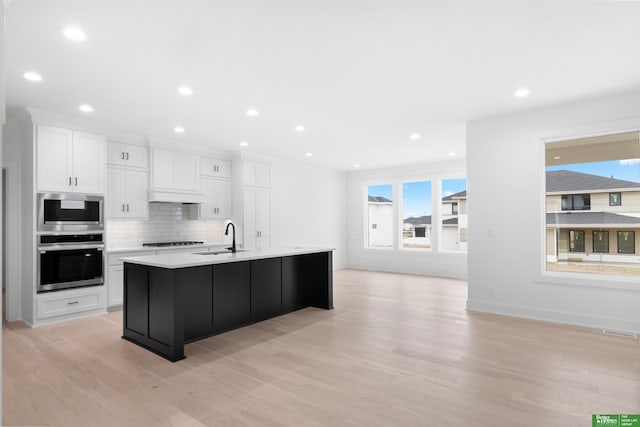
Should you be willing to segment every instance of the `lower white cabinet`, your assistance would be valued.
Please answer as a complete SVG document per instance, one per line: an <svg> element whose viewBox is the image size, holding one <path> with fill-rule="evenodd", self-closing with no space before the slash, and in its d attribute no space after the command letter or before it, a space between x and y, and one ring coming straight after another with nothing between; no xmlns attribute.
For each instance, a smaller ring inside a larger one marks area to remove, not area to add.
<svg viewBox="0 0 640 427"><path fill-rule="evenodd" d="M122 263L119 265L108 266L108 270L107 274L108 280L107 303L107 307L110 308L124 305L123 304L123 282L124 267Z"/></svg>
<svg viewBox="0 0 640 427"><path fill-rule="evenodd" d="M205 219L225 219L231 217L231 181L227 180L201 178L201 190L205 197L205 202L199 205L200 213L200 218Z"/></svg>
<svg viewBox="0 0 640 427"><path fill-rule="evenodd" d="M57 317L65 319L75 314L93 311L103 311L105 308L104 293L104 286L97 286L45 293L37 295L37 320L50 320Z"/></svg>

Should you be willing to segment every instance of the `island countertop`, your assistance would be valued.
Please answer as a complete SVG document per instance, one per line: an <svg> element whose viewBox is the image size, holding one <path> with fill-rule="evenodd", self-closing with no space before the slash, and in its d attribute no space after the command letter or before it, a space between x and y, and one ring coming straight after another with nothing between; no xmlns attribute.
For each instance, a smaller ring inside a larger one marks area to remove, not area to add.
<svg viewBox="0 0 640 427"><path fill-rule="evenodd" d="M235 253L217 253L209 252L198 253L198 248L194 248L194 253L188 253L148 255L121 258L122 262L141 265L171 269L209 265L269 258L292 256L307 254L327 252L332 252L335 248L317 247L295 247L264 248L255 250L240 250Z"/></svg>

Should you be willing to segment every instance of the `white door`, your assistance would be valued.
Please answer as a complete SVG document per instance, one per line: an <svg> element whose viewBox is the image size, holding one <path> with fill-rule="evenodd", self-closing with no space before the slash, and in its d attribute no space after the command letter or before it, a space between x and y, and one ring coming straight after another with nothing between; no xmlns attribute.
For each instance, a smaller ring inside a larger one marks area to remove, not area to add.
<svg viewBox="0 0 640 427"><path fill-rule="evenodd" d="M199 179L200 173L199 156L187 153L178 153L178 178L177 183L179 189L184 190L197 192L199 188Z"/></svg>
<svg viewBox="0 0 640 427"><path fill-rule="evenodd" d="M215 180L213 184L213 206L215 209L214 213L216 218L225 219L231 217L231 181L221 180Z"/></svg>
<svg viewBox="0 0 640 427"><path fill-rule="evenodd" d="M257 185L261 187L265 187L267 188L271 187L270 165L262 164L257 164Z"/></svg>
<svg viewBox="0 0 640 427"><path fill-rule="evenodd" d="M107 189L105 197L105 215L107 219L116 218L120 218L126 216L126 210L123 191L125 175L124 170L112 168L107 168Z"/></svg>
<svg viewBox="0 0 640 427"><path fill-rule="evenodd" d="M148 148L146 147L134 145L127 145L125 148L125 165L131 167L144 168L144 169L148 168Z"/></svg>
<svg viewBox="0 0 640 427"><path fill-rule="evenodd" d="M121 263L121 265L108 266L108 284L107 288L108 293L107 300L107 306L110 307L121 305L123 304L123 277L124 267Z"/></svg>
<svg viewBox="0 0 640 427"><path fill-rule="evenodd" d="M243 185L250 186L257 186L258 184L257 163L250 161L243 161Z"/></svg>
<svg viewBox="0 0 640 427"><path fill-rule="evenodd" d="M153 154L153 177L154 181L153 184L154 188L169 189L177 189L177 177L178 157L178 153L174 151L159 149L154 149Z"/></svg>
<svg viewBox="0 0 640 427"><path fill-rule="evenodd" d="M73 191L84 193L104 194L105 190L105 140L103 136L99 135L81 132L73 132Z"/></svg>
<svg viewBox="0 0 640 427"><path fill-rule="evenodd" d="M259 190L252 188L245 188L244 193L243 238L244 248L249 249L255 249L257 245L256 210L257 196L256 192Z"/></svg>
<svg viewBox="0 0 640 427"><path fill-rule="evenodd" d="M107 163L115 165L122 165L126 164L126 158L125 145L121 143L109 141L107 143Z"/></svg>
<svg viewBox="0 0 640 427"><path fill-rule="evenodd" d="M125 194L125 204L126 216L132 218L148 218L148 190L149 186L148 181L148 173L143 171L126 171L126 177L123 182L125 187L122 192Z"/></svg>
<svg viewBox="0 0 640 427"><path fill-rule="evenodd" d="M42 192L46 191L55 192L67 192L72 191L72 166L71 161L72 157L73 139L71 130L47 126L38 126L36 135L37 155L36 159L37 167L37 189Z"/></svg>
<svg viewBox="0 0 640 427"><path fill-rule="evenodd" d="M270 246L270 191L261 189L256 191L256 211L255 216L256 220L257 242L257 247L266 247Z"/></svg>
<svg viewBox="0 0 640 427"><path fill-rule="evenodd" d="M201 204L199 208L200 210L200 218L205 219L216 218L214 206L215 202L215 180L203 178L201 180L201 192L204 193L204 203Z"/></svg>

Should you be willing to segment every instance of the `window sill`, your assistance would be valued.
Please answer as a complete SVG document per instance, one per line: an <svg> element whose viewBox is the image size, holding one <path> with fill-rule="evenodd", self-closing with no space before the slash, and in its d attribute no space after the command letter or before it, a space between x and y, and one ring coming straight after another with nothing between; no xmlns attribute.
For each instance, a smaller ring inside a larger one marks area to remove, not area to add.
<svg viewBox="0 0 640 427"><path fill-rule="evenodd" d="M546 271L541 273L536 282L537 284L571 286L589 288L619 290L632 291L636 291L640 292L640 284L637 276L621 276L598 274L591 274L568 272L550 272Z"/></svg>

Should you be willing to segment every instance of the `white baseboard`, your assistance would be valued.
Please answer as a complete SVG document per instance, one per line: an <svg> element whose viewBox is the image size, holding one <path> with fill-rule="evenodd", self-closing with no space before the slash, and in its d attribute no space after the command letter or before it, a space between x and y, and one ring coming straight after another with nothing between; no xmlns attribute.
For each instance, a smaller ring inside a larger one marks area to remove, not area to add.
<svg viewBox="0 0 640 427"><path fill-rule="evenodd" d="M508 305L486 301L477 301L467 300L466 310L516 317L533 320L539 320L605 330L637 335L640 334L640 321L638 321L577 313L566 312L529 307Z"/></svg>

